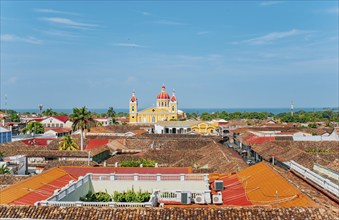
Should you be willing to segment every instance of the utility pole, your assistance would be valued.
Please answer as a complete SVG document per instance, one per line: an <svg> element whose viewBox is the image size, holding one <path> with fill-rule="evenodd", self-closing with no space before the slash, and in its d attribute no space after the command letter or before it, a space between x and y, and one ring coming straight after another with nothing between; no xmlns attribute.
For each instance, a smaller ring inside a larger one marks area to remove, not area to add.
<svg viewBox="0 0 339 220"><path fill-rule="evenodd" d="M291 101L291 108L290 106L291 113L292 118L294 114L294 108L293 101Z"/></svg>

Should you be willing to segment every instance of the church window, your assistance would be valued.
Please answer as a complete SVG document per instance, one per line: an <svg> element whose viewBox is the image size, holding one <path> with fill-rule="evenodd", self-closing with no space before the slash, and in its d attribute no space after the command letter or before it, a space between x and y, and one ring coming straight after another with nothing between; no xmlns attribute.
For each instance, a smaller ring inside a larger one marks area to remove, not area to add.
<svg viewBox="0 0 339 220"><path fill-rule="evenodd" d="M161 102L161 106L165 106L163 104L165 103Z"/></svg>
<svg viewBox="0 0 339 220"><path fill-rule="evenodd" d="M165 101L165 108L167 106Z"/></svg>
<svg viewBox="0 0 339 220"><path fill-rule="evenodd" d="M132 112L134 112L134 106L132 106Z"/></svg>
<svg viewBox="0 0 339 220"><path fill-rule="evenodd" d="M134 118L134 116L131 117Z"/></svg>
<svg viewBox="0 0 339 220"><path fill-rule="evenodd" d="M172 106L172 111L174 111L174 106Z"/></svg>
<svg viewBox="0 0 339 220"><path fill-rule="evenodd" d="M156 122L155 121L155 117L153 115L152 117L152 123Z"/></svg>

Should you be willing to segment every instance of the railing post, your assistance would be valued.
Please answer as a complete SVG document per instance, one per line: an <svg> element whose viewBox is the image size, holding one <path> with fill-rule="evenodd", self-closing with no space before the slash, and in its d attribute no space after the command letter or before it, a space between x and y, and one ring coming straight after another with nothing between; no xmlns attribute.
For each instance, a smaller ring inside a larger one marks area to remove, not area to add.
<svg viewBox="0 0 339 220"><path fill-rule="evenodd" d="M156 174L156 179L157 181L161 181L161 174Z"/></svg>
<svg viewBox="0 0 339 220"><path fill-rule="evenodd" d="M136 173L134 176L134 181L138 181L138 175Z"/></svg>
<svg viewBox="0 0 339 220"><path fill-rule="evenodd" d="M185 175L184 174L180 174L180 181L185 181Z"/></svg>

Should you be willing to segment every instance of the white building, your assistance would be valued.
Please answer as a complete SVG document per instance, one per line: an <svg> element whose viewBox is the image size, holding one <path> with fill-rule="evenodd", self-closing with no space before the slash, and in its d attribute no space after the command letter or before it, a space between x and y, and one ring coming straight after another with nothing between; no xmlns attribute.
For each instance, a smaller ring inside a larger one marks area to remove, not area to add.
<svg viewBox="0 0 339 220"><path fill-rule="evenodd" d="M70 121L68 116L51 116L53 117L49 117L42 120L41 123L42 123L44 127L49 128L49 127L54 128L71 128L73 123Z"/></svg>

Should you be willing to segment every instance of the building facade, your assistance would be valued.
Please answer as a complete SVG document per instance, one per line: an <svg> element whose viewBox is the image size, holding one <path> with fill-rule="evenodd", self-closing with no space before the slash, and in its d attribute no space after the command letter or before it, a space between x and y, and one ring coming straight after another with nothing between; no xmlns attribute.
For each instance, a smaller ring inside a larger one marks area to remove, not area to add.
<svg viewBox="0 0 339 220"><path fill-rule="evenodd" d="M12 131L4 128L2 127L0 127L0 144L8 142L12 142Z"/></svg>
<svg viewBox="0 0 339 220"><path fill-rule="evenodd" d="M155 123L159 121L164 121L177 120L184 117L184 113L178 109L178 102L173 89L172 97L170 97L166 90L165 86L163 85L160 92L157 96L156 102L156 106L145 109L141 111L138 111L138 100L135 95L135 92L132 93L132 97L130 98L129 109L129 123L144 123L146 124Z"/></svg>

